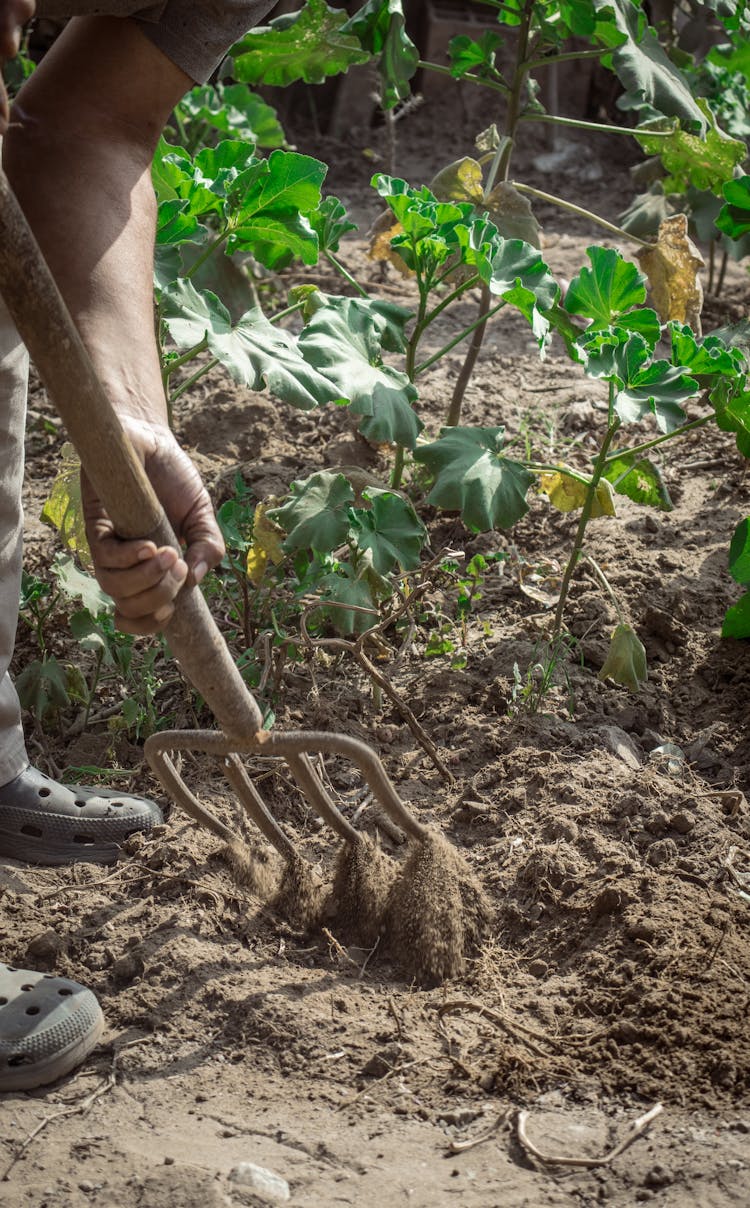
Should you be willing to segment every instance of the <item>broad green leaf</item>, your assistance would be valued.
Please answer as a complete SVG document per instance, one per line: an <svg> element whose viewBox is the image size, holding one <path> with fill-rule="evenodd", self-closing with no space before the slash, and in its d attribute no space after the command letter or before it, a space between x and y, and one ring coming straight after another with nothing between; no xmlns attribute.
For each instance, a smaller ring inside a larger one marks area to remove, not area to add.
<svg viewBox="0 0 750 1208"><path fill-rule="evenodd" d="M729 557L729 570L734 580L744 586L750 584L750 519L744 518L736 528L730 544Z"/></svg>
<svg viewBox="0 0 750 1208"><path fill-rule="evenodd" d="M416 72L419 62L419 53L406 31L402 0L368 0L354 15L342 29L342 33L352 33L365 51L377 58L381 80L381 103L384 110L389 110L410 95L410 81Z"/></svg>
<svg viewBox="0 0 750 1208"><path fill-rule="evenodd" d="M681 72L674 66L649 26L641 5L629 0L593 0L599 20L597 32L602 42L613 47L612 65L626 91L618 101L618 106L627 111L642 111L647 118L660 115L678 117L701 134L705 129L705 118Z"/></svg>
<svg viewBox="0 0 750 1208"><path fill-rule="evenodd" d="M610 679L636 693L648 678L645 648L630 625L621 622L613 633L607 658L599 674L600 679Z"/></svg>
<svg viewBox="0 0 750 1208"><path fill-rule="evenodd" d="M681 367L670 365L667 361L657 360L635 373L615 397L615 410L623 422L636 422L649 413L653 414L660 430L665 433L672 432L684 422L685 415L681 405L698 392L698 381L684 373Z"/></svg>
<svg viewBox="0 0 750 1208"><path fill-rule="evenodd" d="M177 246L163 245L157 244L154 250L154 288L158 293L168 285L177 280L182 271L182 262L180 252Z"/></svg>
<svg viewBox="0 0 750 1208"><path fill-rule="evenodd" d="M357 230L356 224L348 220L346 209L337 197L328 196L323 199L318 207L310 211L307 216L310 224L318 239L320 251L324 252L329 251L334 252L338 250L340 239L348 232Z"/></svg>
<svg viewBox="0 0 750 1208"><path fill-rule="evenodd" d="M253 187L246 190L233 215L233 223L227 247L230 252L237 248L248 250L265 266L274 269L284 267L295 257L307 264L315 264L318 258L318 238L305 215L319 208L321 201L320 190L327 171L326 165L316 159L295 153L277 150L272 152L267 162L268 172L254 182Z"/></svg>
<svg viewBox="0 0 750 1208"><path fill-rule="evenodd" d="M729 136L719 128L706 100L698 97L696 103L706 118L706 131L698 135L680 129L676 122L661 118L642 124L635 133L638 141L647 155L659 156L668 176L663 185L665 192L683 192L689 184L700 190L718 190L724 183L732 180L735 168L743 162L748 153L744 141ZM651 131L669 131L669 137L648 137Z"/></svg>
<svg viewBox="0 0 750 1208"><path fill-rule="evenodd" d="M571 282L565 296L564 305L566 311L592 320L594 327L608 327L622 315L642 305L646 299L645 277L633 263L624 259L616 250L591 245L586 251L591 263L591 268L584 267Z"/></svg>
<svg viewBox="0 0 750 1208"><path fill-rule="evenodd" d="M488 283L491 293L502 298L521 312L530 324L539 342L543 344L549 329L549 321L543 313L553 307L559 296L559 288L538 250L519 239L500 240L500 245L491 262L491 274Z"/></svg>
<svg viewBox="0 0 750 1208"><path fill-rule="evenodd" d="M647 458L634 454L625 453L608 461L603 474L616 493L624 495L637 503L652 506L664 511L673 511L673 505L665 483L657 466Z"/></svg>
<svg viewBox="0 0 750 1208"><path fill-rule="evenodd" d="M345 398L329 378L317 372L306 358L292 335L283 329L270 324L258 307L249 311L234 325L229 313L218 298L208 290L199 294L190 281L180 280L163 291L161 301L162 318L179 348L192 348L205 337L210 350L230 372L235 380L255 390L266 387L277 397L300 409L307 410L331 402L341 402Z"/></svg>
<svg viewBox="0 0 750 1208"><path fill-rule="evenodd" d="M373 439L395 442L412 449L422 426L411 405L417 396L416 390L403 373L384 364L382 358L383 337L388 325L380 309L371 307L362 299L328 298L327 303L316 312L299 337L298 346L305 359L336 386L341 397L349 400L354 413L370 417L367 435Z"/></svg>
<svg viewBox="0 0 750 1208"><path fill-rule="evenodd" d="M80 485L80 461L72 444L66 442L61 451L61 465L49 496L42 509L41 518L43 522L50 524L57 530L65 546L73 553L77 553L84 564L91 567L91 557L86 532Z"/></svg>
<svg viewBox="0 0 750 1208"><path fill-rule="evenodd" d="M181 148L168 143L165 137L161 136L157 144L152 162L151 171L152 182L158 201L184 199L186 190L192 182L192 165L190 155Z"/></svg>
<svg viewBox="0 0 750 1208"><path fill-rule="evenodd" d="M415 460L427 466L434 478L434 484L428 496L428 502L447 510L460 511L466 525L477 532L512 527L527 511L526 495L535 478L523 465L504 456L504 427L480 428L458 426L443 429L438 440L417 449L414 455Z"/></svg>
<svg viewBox="0 0 750 1208"><path fill-rule="evenodd" d="M750 175L743 175L737 179L727 182L723 187L722 191L725 201L716 220L716 227L735 241L750 233Z"/></svg>
<svg viewBox="0 0 750 1208"><path fill-rule="evenodd" d="M285 86L298 80L311 84L322 83L326 78L346 71L352 65L367 62L371 55L362 47L358 38L343 31L348 22L345 10L331 8L322 0L308 0L303 8L291 17L284 15L271 21L268 25L252 29L232 50L234 75L238 80L254 84Z"/></svg>
<svg viewBox="0 0 750 1208"><path fill-rule="evenodd" d="M70 616L69 621L70 628L79 646L83 649L102 653L104 661L111 665L112 661L111 656L107 658L109 651L109 645L106 635L87 609L82 609Z"/></svg>
<svg viewBox="0 0 750 1208"><path fill-rule="evenodd" d="M319 582L319 588L324 594L324 599L331 602L327 608L323 603L320 611L330 622L337 631L345 636L362 633L371 628L378 622L378 617L375 598L365 569L360 573L349 563L344 563L335 571L323 576ZM340 605L334 608L333 603Z"/></svg>
<svg viewBox="0 0 750 1208"><path fill-rule="evenodd" d="M750 637L750 592L746 592L737 603L728 608L722 625L721 636L739 639L745 639Z"/></svg>
<svg viewBox="0 0 750 1208"><path fill-rule="evenodd" d="M285 136L275 111L268 103L242 83L229 85L217 84L194 87L180 102L178 109L184 124L192 123L199 130L205 124L216 130L264 148L276 148L285 146Z"/></svg>
<svg viewBox="0 0 750 1208"><path fill-rule="evenodd" d="M47 715L65 707L70 703L66 670L53 655L41 660L35 660L26 666L14 680L15 687L22 707L31 711L38 721L43 722Z"/></svg>
<svg viewBox="0 0 750 1208"><path fill-rule="evenodd" d="M304 480L296 480L290 486L291 498L285 505L268 510L268 518L283 528L288 534L282 546L286 552L309 549L322 554L330 553L345 543L350 526L349 509L355 498L351 485L343 474L323 470Z"/></svg>
<svg viewBox="0 0 750 1208"><path fill-rule="evenodd" d="M466 35L458 35L450 41L448 50L451 75L459 80L468 74L480 77L491 77L495 71L496 52L503 44L503 38L498 34L488 30L475 40Z"/></svg>
<svg viewBox="0 0 750 1208"><path fill-rule="evenodd" d="M185 200L175 199L161 202L158 207L156 235L156 245L174 245L194 241L198 237L206 234L206 229L190 211L190 203Z"/></svg>
<svg viewBox="0 0 750 1208"><path fill-rule="evenodd" d="M102 590L95 579L83 571L77 568L71 556L66 554L57 554L53 560L51 570L61 589L68 598L81 600L85 608L96 618L103 613L112 613L114 609L113 601Z"/></svg>
<svg viewBox="0 0 750 1208"><path fill-rule="evenodd" d="M371 550L373 565L379 574L386 575L396 564L403 570L410 570L419 565L420 553L427 536L427 531L417 516L412 505L402 496L392 491L370 487L363 494L363 498L372 505L367 509L355 509L352 513L353 530L356 543L361 550Z"/></svg>
<svg viewBox="0 0 750 1208"><path fill-rule="evenodd" d="M743 374L747 368L747 362L739 348L732 348L715 335L709 335L701 339L697 337L690 327L676 323L669 323L668 328L672 349L672 363L680 366L700 379Z"/></svg>
<svg viewBox="0 0 750 1208"><path fill-rule="evenodd" d="M745 450L750 440L750 392L744 389L744 378L740 383L740 389L736 388L734 383L730 378L720 379L709 395L709 400L714 408L718 427L723 431L736 433L739 450L746 456Z"/></svg>

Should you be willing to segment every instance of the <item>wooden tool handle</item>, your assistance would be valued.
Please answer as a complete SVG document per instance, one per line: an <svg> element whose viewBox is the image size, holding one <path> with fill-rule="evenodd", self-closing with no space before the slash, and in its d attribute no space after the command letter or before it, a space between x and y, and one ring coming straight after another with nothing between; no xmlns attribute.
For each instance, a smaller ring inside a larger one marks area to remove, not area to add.
<svg viewBox="0 0 750 1208"><path fill-rule="evenodd" d="M144 470L102 386L5 174L0 170L0 293L79 455L82 464L121 538L147 538L159 545L180 546ZM262 728L262 715L238 671L198 588L183 588L164 634L187 679L206 701L225 733L249 738Z"/></svg>

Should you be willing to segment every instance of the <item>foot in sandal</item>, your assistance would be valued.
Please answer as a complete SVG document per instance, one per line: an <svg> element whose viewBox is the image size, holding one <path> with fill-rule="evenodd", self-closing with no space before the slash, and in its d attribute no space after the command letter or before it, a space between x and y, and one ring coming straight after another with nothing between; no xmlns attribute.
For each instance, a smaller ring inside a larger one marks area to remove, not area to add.
<svg viewBox="0 0 750 1208"><path fill-rule="evenodd" d="M68 979L20 969L0 963L0 1093L32 1089L62 1078L80 1064L96 1045L102 1033L104 1021L99 1003L93 993L82 985Z"/></svg>
<svg viewBox="0 0 750 1208"><path fill-rule="evenodd" d="M80 861L102 864L114 863L121 853L121 843L134 832L147 832L164 820L159 807L150 800L109 789L62 785L32 767L28 767L20 775L0 788L0 855L33 864L44 865L62 865Z"/></svg>

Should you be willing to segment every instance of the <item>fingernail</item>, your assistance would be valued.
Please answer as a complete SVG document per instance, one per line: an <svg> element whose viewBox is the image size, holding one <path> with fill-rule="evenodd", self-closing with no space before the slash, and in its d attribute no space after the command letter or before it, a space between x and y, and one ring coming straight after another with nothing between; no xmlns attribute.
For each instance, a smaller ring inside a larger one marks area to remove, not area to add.
<svg viewBox="0 0 750 1208"><path fill-rule="evenodd" d="M145 561L151 559L154 555L154 551L148 547L142 547L139 551L137 557L138 561Z"/></svg>
<svg viewBox="0 0 750 1208"><path fill-rule="evenodd" d="M204 562L199 562L194 568L193 572L195 583L198 584L203 580L208 570L208 565Z"/></svg>
<svg viewBox="0 0 750 1208"><path fill-rule="evenodd" d="M160 568L165 570L171 568L175 562L174 553L171 549L163 552L158 556L158 564Z"/></svg>

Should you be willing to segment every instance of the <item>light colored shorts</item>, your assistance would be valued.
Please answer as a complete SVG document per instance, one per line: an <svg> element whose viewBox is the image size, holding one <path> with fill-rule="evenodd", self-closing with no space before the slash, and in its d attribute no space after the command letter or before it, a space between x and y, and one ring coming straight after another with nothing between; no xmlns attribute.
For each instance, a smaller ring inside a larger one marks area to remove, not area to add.
<svg viewBox="0 0 750 1208"><path fill-rule="evenodd" d="M204 83L220 63L230 47L269 12L275 6L275 0L167 0L163 3L145 4L136 0L112 0L108 3L95 3L84 0L37 0L36 16L55 18L92 15L128 17L136 21L155 45L197 83Z"/></svg>

